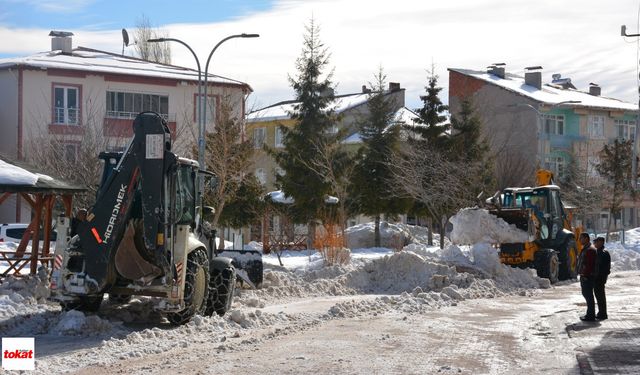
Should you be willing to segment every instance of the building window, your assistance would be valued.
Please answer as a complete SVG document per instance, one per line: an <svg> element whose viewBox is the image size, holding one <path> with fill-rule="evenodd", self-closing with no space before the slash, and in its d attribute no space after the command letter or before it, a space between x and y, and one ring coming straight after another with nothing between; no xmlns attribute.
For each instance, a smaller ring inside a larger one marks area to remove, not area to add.
<svg viewBox="0 0 640 375"><path fill-rule="evenodd" d="M589 137L593 139L604 139L604 116L589 116Z"/></svg>
<svg viewBox="0 0 640 375"><path fill-rule="evenodd" d="M636 128L636 121L622 120L615 120L615 124L617 133L617 138L621 140L634 140L635 136Z"/></svg>
<svg viewBox="0 0 640 375"><path fill-rule="evenodd" d="M599 175L596 168L600 163L600 158L596 156L593 157L589 156L587 162L587 173L592 177L598 177Z"/></svg>
<svg viewBox="0 0 640 375"><path fill-rule="evenodd" d="M54 86L54 124L75 125L79 125L79 90L77 87L59 86Z"/></svg>
<svg viewBox="0 0 640 375"><path fill-rule="evenodd" d="M564 135L564 115L546 115L543 117L544 125L544 133L549 134Z"/></svg>
<svg viewBox="0 0 640 375"><path fill-rule="evenodd" d="M545 158L545 168L552 171L557 178L561 179L565 177L566 169L566 160L562 157L557 157L549 157Z"/></svg>
<svg viewBox="0 0 640 375"><path fill-rule="evenodd" d="M107 91L106 98L107 103L106 106L107 112L106 117L120 119L134 119L141 112L148 111L152 111L161 115L165 120L169 120L168 116L169 102L169 97L165 95L146 94L125 92Z"/></svg>
<svg viewBox="0 0 640 375"><path fill-rule="evenodd" d="M284 147L283 140L283 132L281 128L280 127L276 127L275 132L275 147L280 148Z"/></svg>
<svg viewBox="0 0 640 375"><path fill-rule="evenodd" d="M261 185L266 185L266 182L267 178L265 169L261 168L257 168L255 171L255 175Z"/></svg>
<svg viewBox="0 0 640 375"><path fill-rule="evenodd" d="M262 127L264 128L255 128L253 131L253 136L254 148L259 149L263 147L265 141L266 135L266 128Z"/></svg>

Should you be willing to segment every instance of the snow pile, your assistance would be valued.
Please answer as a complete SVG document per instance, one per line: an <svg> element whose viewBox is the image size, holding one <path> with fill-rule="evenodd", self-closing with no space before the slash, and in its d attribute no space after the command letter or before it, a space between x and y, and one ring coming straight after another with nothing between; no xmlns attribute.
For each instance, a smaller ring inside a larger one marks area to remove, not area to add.
<svg viewBox="0 0 640 375"><path fill-rule="evenodd" d="M640 252L628 249L627 247L622 245L618 242L605 243L605 247L610 254L611 258L611 271L614 272L621 271L640 270Z"/></svg>
<svg viewBox="0 0 640 375"><path fill-rule="evenodd" d="M59 317L57 324L51 329L50 333L67 336L72 335L92 336L107 332L111 332L116 328L114 324L95 315L86 315L82 312L73 310L62 313Z"/></svg>
<svg viewBox="0 0 640 375"><path fill-rule="evenodd" d="M32 302L44 302L50 295L50 291L48 287L48 273L45 268L41 268L36 275L26 275L18 277L10 275L3 279L2 283L0 286L0 295L8 295L13 296L18 295L26 299L32 299Z"/></svg>
<svg viewBox="0 0 640 375"><path fill-rule="evenodd" d="M380 246L393 249L400 249L409 244L412 240L412 235L407 229L405 225L393 224L384 221L380 223L380 238L381 242ZM375 244L374 238L375 224L372 222L361 224L350 227L345 230L346 241L347 247L351 249L366 248L373 248Z"/></svg>
<svg viewBox="0 0 640 375"><path fill-rule="evenodd" d="M529 240L527 232L521 230L507 223L502 219L490 214L486 209L466 208L461 210L448 220L454 226L449 236L452 242L456 244L464 244L469 245L477 243L517 243L526 242Z"/></svg>

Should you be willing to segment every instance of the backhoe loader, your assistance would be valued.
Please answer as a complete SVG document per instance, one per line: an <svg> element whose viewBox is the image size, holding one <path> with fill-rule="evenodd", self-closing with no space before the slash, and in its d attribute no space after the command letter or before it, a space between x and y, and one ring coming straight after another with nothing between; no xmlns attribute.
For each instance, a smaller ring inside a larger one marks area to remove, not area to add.
<svg viewBox="0 0 640 375"><path fill-rule="evenodd" d="M207 172L199 170L197 161L179 157L171 151L171 137L166 122L155 112L144 112L139 114L133 122L134 135L123 153L102 153L100 157L104 162L103 175L94 206L89 210L85 221L78 223L77 234L72 237L59 235L55 253L51 284L53 298L65 309L94 311L98 309L106 292L113 302L127 302L133 295L153 297L155 309L167 314L167 319L174 324L185 324L196 314L211 315L215 312L221 316L230 309L237 274L230 258L216 257L212 245L215 233L203 229L203 220L196 206L196 193L197 179ZM68 233L69 219L62 217L58 220L58 233Z"/></svg>

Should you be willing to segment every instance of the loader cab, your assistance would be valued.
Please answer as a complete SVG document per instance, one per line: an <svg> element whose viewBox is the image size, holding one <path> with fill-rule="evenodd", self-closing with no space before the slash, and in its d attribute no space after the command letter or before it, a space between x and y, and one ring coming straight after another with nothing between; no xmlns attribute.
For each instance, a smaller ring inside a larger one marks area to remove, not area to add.
<svg viewBox="0 0 640 375"><path fill-rule="evenodd" d="M540 224L540 240L555 240L559 232L562 230L565 216L560 198L560 187L553 185L548 185L535 188L523 189L519 189L514 195L514 205L517 207L524 207L532 210L537 220Z"/></svg>
<svg viewBox="0 0 640 375"><path fill-rule="evenodd" d="M177 168L174 174L172 174L169 182L170 186L170 200L171 214L172 218L171 222L177 224L185 224L195 228L196 214L196 181L198 169L198 162L193 160L184 158L178 158Z"/></svg>

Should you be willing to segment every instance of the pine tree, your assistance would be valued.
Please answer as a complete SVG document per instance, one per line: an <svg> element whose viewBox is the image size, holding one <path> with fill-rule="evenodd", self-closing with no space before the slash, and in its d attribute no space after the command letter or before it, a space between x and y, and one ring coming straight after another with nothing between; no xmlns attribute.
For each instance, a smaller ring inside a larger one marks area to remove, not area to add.
<svg viewBox="0 0 640 375"><path fill-rule="evenodd" d="M360 134L363 143L357 154L353 180L351 190L353 199L356 203L357 211L363 214L375 217L375 246L380 246L380 237L379 226L381 214L397 214L407 211L406 203L392 196L388 189L388 182L392 175L390 163L393 154L398 148L400 127L393 125L395 110L395 104L384 91L386 77L381 68L376 77L376 82L368 100L368 108L369 112L358 124Z"/></svg>
<svg viewBox="0 0 640 375"><path fill-rule="evenodd" d="M326 195L330 193L330 185L322 175L315 172L311 166L318 165L317 156L328 140L330 130L336 123L335 113L330 106L334 99L332 78L332 72L323 77L323 71L329 63L329 54L319 38L319 29L312 19L306 29L301 56L296 60L297 76L288 78L296 94L296 103L290 115L297 124L292 128L283 128L283 150L270 150L271 154L285 173L277 177L277 182L287 196L293 197L295 201L292 211L296 222L306 222L319 218L324 207Z"/></svg>
<svg viewBox="0 0 640 375"><path fill-rule="evenodd" d="M449 109L448 105L444 105L439 96L439 94L443 88L438 86L438 77L435 72L435 66L432 65L428 78L427 86L425 86L426 95L421 95L420 99L423 103L422 107L415 110L418 116L414 121L416 125L410 124L406 125L409 131L420 136L416 139L410 138L410 145L426 152L436 150L445 151L450 125L446 122L447 118L445 114ZM426 206L416 200L410 212L417 216L432 216ZM429 234L428 241L429 245L433 245L432 229L433 231L433 222L440 219L437 217L429 217Z"/></svg>
<svg viewBox="0 0 640 375"><path fill-rule="evenodd" d="M605 145L599 153L600 161L595 167L597 172L608 181L611 186L611 191L609 204L609 208L611 215L608 217L619 215L622 207L622 202L626 192L630 193L631 197L635 199L636 193L631 181L632 174L633 142L630 140L623 141L615 140L613 144ZM609 234L609 224L607 227L607 242Z"/></svg>
<svg viewBox="0 0 640 375"><path fill-rule="evenodd" d="M415 123L423 126L407 126L413 131L420 135L423 141L430 142L435 146L443 146L443 141L446 137L446 133L449 129L449 125L444 123L447 119L445 114L449 107L443 104L439 97L442 87L438 87L438 77L435 73L435 68L433 65L428 79L428 83L425 87L426 95L421 95L420 100L424 103L421 108L415 109L419 117L415 119Z"/></svg>
<svg viewBox="0 0 640 375"><path fill-rule="evenodd" d="M481 134L482 122L476 113L473 104L471 100L466 99L461 102L461 109L458 115L451 118L451 135L447 142L448 157L452 160L470 164L479 164L481 172L473 182L469 189L470 201L482 191L489 191L495 187L495 179L492 159L490 153L490 148L488 144Z"/></svg>

